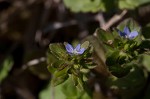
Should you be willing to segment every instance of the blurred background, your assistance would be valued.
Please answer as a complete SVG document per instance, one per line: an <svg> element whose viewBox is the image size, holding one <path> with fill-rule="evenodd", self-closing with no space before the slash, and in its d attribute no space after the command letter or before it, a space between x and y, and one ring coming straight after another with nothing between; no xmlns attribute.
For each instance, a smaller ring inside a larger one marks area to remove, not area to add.
<svg viewBox="0 0 150 99"><path fill-rule="evenodd" d="M48 47L50 43L61 42L65 42L65 41L70 43L75 40L80 40L84 39L87 35L93 35L96 29L96 28L100 27L106 30L110 30L114 27L120 22L124 19L129 18L133 18L141 25L143 30L150 30L150 24L149 26L150 18L150 0L103 0L42 0L0 0L0 99L47 99L43 97L47 95L41 94L46 87L50 80L51 76L47 69L46 58L46 54ZM145 36L146 35L150 35L148 32ZM50 96L48 99L51 99Z"/></svg>

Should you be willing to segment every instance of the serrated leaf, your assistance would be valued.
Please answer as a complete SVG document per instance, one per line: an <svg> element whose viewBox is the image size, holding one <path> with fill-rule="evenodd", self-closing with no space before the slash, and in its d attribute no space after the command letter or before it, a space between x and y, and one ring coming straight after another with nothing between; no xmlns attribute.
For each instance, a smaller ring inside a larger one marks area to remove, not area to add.
<svg viewBox="0 0 150 99"><path fill-rule="evenodd" d="M65 60L67 56L67 54L63 44L59 43L54 43L49 45L50 50L52 53L53 54L58 58L64 59Z"/></svg>

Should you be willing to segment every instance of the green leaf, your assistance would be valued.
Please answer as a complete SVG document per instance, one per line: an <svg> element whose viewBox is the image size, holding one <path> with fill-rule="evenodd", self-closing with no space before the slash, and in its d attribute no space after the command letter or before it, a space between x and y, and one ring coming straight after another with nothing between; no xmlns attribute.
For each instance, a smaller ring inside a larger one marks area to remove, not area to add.
<svg viewBox="0 0 150 99"><path fill-rule="evenodd" d="M13 61L11 57L7 57L1 65L0 68L0 83L7 77L9 72L11 69L13 65Z"/></svg>
<svg viewBox="0 0 150 99"><path fill-rule="evenodd" d="M148 24L144 27L142 29L142 33L143 35L146 39L150 39L150 32L149 34L150 28L150 23Z"/></svg>
<svg viewBox="0 0 150 99"><path fill-rule="evenodd" d="M69 81L70 83L65 82L68 84L64 84L62 90L65 95L69 98L70 97L71 98L76 97L77 99L77 94L78 94L76 86L75 87L71 81Z"/></svg>
<svg viewBox="0 0 150 99"><path fill-rule="evenodd" d="M61 70L56 70L53 75L52 81L54 86L58 85L62 83L67 80L69 76L67 72L68 72L69 69L70 68L66 67Z"/></svg>
<svg viewBox="0 0 150 99"><path fill-rule="evenodd" d="M113 52L109 52L107 55L106 61L106 65L111 66L117 64L117 59L118 61L120 51L117 50Z"/></svg>
<svg viewBox="0 0 150 99"><path fill-rule="evenodd" d="M51 98L58 99L92 99L85 90L82 91L77 88L77 87L73 85L72 80L69 76L69 80L68 78L64 83L54 87L55 86L49 85L39 93L39 99L53 99Z"/></svg>
<svg viewBox="0 0 150 99"><path fill-rule="evenodd" d="M89 46L89 41L86 41L81 44L81 48L83 48L87 49Z"/></svg>
<svg viewBox="0 0 150 99"><path fill-rule="evenodd" d="M85 73L85 74L89 72L91 70L83 68L79 70L81 71L79 72Z"/></svg>
<svg viewBox="0 0 150 99"><path fill-rule="evenodd" d="M50 73L54 73L57 69L55 68L50 65L48 65L47 68Z"/></svg>
<svg viewBox="0 0 150 99"><path fill-rule="evenodd" d="M107 83L110 87L110 88L116 92L118 92L115 94L121 95L121 99L135 99L135 96L138 96L144 87L145 86L147 77L146 76L143 70L137 65L133 63L132 63L129 65L133 68L131 68L129 73L127 73L129 74L121 78L111 77L110 80L109 78Z"/></svg>
<svg viewBox="0 0 150 99"><path fill-rule="evenodd" d="M63 93L61 89L62 89L62 84L55 87L54 87L49 84L48 87L47 85L45 89L44 87L44 89L40 91L39 95L39 99L53 99L51 98L58 99L66 99L66 97Z"/></svg>
<svg viewBox="0 0 150 99"><path fill-rule="evenodd" d="M68 74L64 74L56 78L55 76L52 80L53 87L54 86L56 86L63 83L68 79L69 75Z"/></svg>
<svg viewBox="0 0 150 99"><path fill-rule="evenodd" d="M56 78L65 74L67 74L67 73L69 69L70 68L65 67L64 69L55 71L54 73L54 77L56 77Z"/></svg>
<svg viewBox="0 0 150 99"><path fill-rule="evenodd" d="M47 64L49 64L49 65L57 61L58 59L59 58L55 58L57 57L50 52L47 52Z"/></svg>
<svg viewBox="0 0 150 99"><path fill-rule="evenodd" d="M122 40L117 37L117 38L114 39L113 43L113 47L117 49L118 48L120 48L123 44ZM113 50L114 50L114 49L113 48Z"/></svg>
<svg viewBox="0 0 150 99"><path fill-rule="evenodd" d="M87 75L84 74L83 77L83 81L87 81L88 79Z"/></svg>
<svg viewBox="0 0 150 99"><path fill-rule="evenodd" d="M64 83L60 85L62 85L62 89L61 89L64 94L66 97L66 99L92 99L90 95L86 92L88 90L83 90L79 89L75 86L74 85L72 82L72 80L70 76L69 79Z"/></svg>
<svg viewBox="0 0 150 99"><path fill-rule="evenodd" d="M142 62L143 66L147 69L146 70L150 72L150 55L143 54L142 57Z"/></svg>
<svg viewBox="0 0 150 99"><path fill-rule="evenodd" d="M67 5L65 6L71 9L71 11L76 12L96 12L100 10L102 8L104 7L99 5L101 5L101 0L93 0L95 1L87 0L83 0L85 1L79 0L63 0L65 5Z"/></svg>
<svg viewBox="0 0 150 99"><path fill-rule="evenodd" d="M67 63L66 65L64 60L59 60L57 61L53 63L52 62L52 67L59 69L63 68L67 66Z"/></svg>
<svg viewBox="0 0 150 99"><path fill-rule="evenodd" d="M148 0L119 0L118 4L120 9L134 9L139 6L147 3L150 3L150 1Z"/></svg>
<svg viewBox="0 0 150 99"><path fill-rule="evenodd" d="M58 59L59 58L55 58L57 57L50 52L47 52L47 64L48 64L47 68L50 73L54 73L57 69L56 70L55 66L52 65L58 61ZM58 62L58 63L59 63L60 62Z"/></svg>
<svg viewBox="0 0 150 99"><path fill-rule="evenodd" d="M131 66L127 66L123 65L125 66L117 65L118 64L111 66L109 66L109 70L111 73L113 75L119 78L125 76L130 72Z"/></svg>
<svg viewBox="0 0 150 99"><path fill-rule="evenodd" d="M92 62L88 63L86 63L85 66L86 68L91 69L95 68L97 65L96 63Z"/></svg>
<svg viewBox="0 0 150 99"><path fill-rule="evenodd" d="M150 49L150 39L145 39L147 40L143 40L140 45L140 48L143 49Z"/></svg>
<svg viewBox="0 0 150 99"><path fill-rule="evenodd" d="M94 55L98 56L98 59L96 59L100 62L102 62L102 65L104 61L105 63L105 51L104 46L101 41L98 40L97 37L92 36L88 36L85 40L89 41L90 43L93 47L94 48L94 52L97 53ZM102 61L99 61L100 60Z"/></svg>
<svg viewBox="0 0 150 99"><path fill-rule="evenodd" d="M114 39L113 34L100 28L99 27L96 31L96 34L99 40L103 41L101 42L110 43L107 41L113 40Z"/></svg>
<svg viewBox="0 0 150 99"><path fill-rule="evenodd" d="M121 30L122 32L125 26L129 27L130 31L134 31L135 30L140 33L141 32L141 28L138 23L131 18L127 18L129 19L126 19L120 23L117 27L117 29Z"/></svg>
<svg viewBox="0 0 150 99"><path fill-rule="evenodd" d="M77 76L72 74L73 75L71 75L74 86L77 86L78 84L78 80L77 82L78 77Z"/></svg>
<svg viewBox="0 0 150 99"><path fill-rule="evenodd" d="M54 44L50 44L49 47L52 53L53 54L58 58L66 60L64 59L66 59L68 54L67 54L63 44L59 43L52 43Z"/></svg>
<svg viewBox="0 0 150 99"><path fill-rule="evenodd" d="M118 8L123 9L134 9L139 6L147 3L150 3L150 1L148 0L112 0L114 1L106 0L83 0L85 1L81 0L63 0L66 7L68 7L71 11L76 12L91 12L106 11L112 11L118 9Z"/></svg>
<svg viewBox="0 0 150 99"><path fill-rule="evenodd" d="M78 83L77 88L79 88L79 90L83 91L84 89L84 83L82 79L80 78L78 78Z"/></svg>
<svg viewBox="0 0 150 99"><path fill-rule="evenodd" d="M79 0L64 0L64 4L67 5L65 6L71 9L71 11L76 12L91 12L106 11L111 11L116 9L117 7L117 3L119 2L113 1L112 0L110 4L110 0L83 0L85 1Z"/></svg>

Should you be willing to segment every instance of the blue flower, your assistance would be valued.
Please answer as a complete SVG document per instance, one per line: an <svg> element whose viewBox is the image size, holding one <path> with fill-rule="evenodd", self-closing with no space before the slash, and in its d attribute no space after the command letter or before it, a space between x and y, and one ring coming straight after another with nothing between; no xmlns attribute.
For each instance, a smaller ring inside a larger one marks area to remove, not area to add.
<svg viewBox="0 0 150 99"><path fill-rule="evenodd" d="M72 45L68 44L65 45L67 52L71 55L80 55L84 53L85 49L86 48L81 48L81 45L79 43L74 49Z"/></svg>
<svg viewBox="0 0 150 99"><path fill-rule="evenodd" d="M125 26L123 31L118 30L120 31L118 31L120 35L121 36L129 39L133 39L138 36L138 32L136 31L134 31L130 32L129 28L126 26Z"/></svg>

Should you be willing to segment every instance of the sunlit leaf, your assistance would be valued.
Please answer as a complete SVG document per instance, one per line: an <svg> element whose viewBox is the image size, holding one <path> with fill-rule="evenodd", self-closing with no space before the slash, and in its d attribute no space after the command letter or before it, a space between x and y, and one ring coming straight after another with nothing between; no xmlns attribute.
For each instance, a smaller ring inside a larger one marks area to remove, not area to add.
<svg viewBox="0 0 150 99"><path fill-rule="evenodd" d="M118 3L120 9L134 9L139 6L150 2L149 0L119 0Z"/></svg>
<svg viewBox="0 0 150 99"><path fill-rule="evenodd" d="M100 6L101 4L101 0L92 0L94 1L88 0L83 0L85 1L79 0L64 0L64 4L69 8L72 10L70 11L77 12L95 12L101 9L99 8L102 7L104 6Z"/></svg>
<svg viewBox="0 0 150 99"><path fill-rule="evenodd" d="M58 99L66 99L66 97L63 93L61 89L62 89L62 85L57 85L59 86L54 87L50 85L48 85L48 87L47 85L45 89L44 87L44 89L40 91L39 95L39 99L53 99L51 98Z"/></svg>

